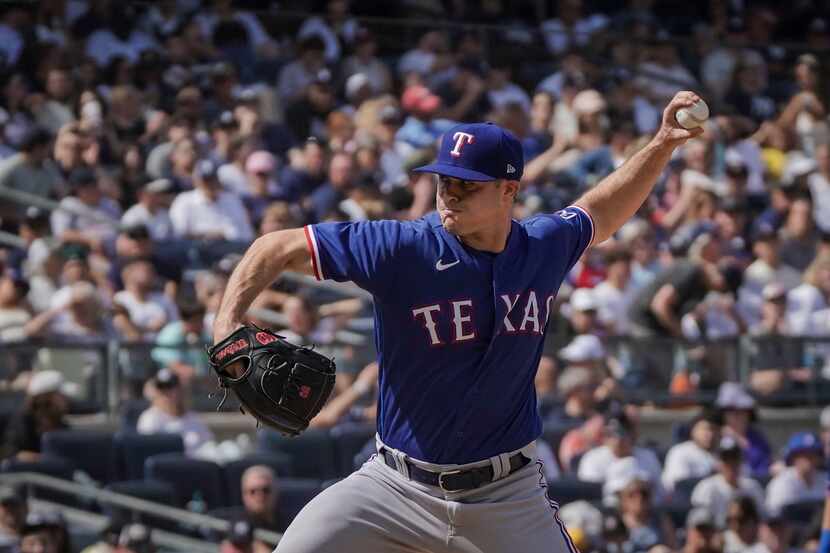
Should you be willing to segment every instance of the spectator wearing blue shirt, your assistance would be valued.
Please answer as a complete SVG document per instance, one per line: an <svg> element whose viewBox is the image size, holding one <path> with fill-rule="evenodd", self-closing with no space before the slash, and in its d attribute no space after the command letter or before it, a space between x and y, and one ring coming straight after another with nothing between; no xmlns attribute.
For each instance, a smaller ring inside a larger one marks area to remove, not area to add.
<svg viewBox="0 0 830 553"><path fill-rule="evenodd" d="M449 120L436 118L437 112L441 105L441 98L433 93L426 87L422 85L411 85L404 92L401 98L401 105L404 111L410 113L403 125L398 131L396 139L409 145L414 149L421 149L435 146L438 138L456 123Z"/></svg>

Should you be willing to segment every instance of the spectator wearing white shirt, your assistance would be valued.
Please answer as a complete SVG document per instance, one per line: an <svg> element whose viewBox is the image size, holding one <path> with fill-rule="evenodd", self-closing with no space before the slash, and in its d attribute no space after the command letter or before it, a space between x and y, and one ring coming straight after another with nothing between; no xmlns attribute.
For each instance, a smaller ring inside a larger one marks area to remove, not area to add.
<svg viewBox="0 0 830 553"><path fill-rule="evenodd" d="M613 414L606 419L604 430L604 444L586 452L580 460L578 470L578 478L582 480L601 483L606 480L608 468L614 461L628 457L633 457L638 468L648 473L648 478L657 493L662 487L660 482L662 471L659 460L653 451L647 448L635 446L637 438L637 425L634 418L624 413L620 412ZM660 496L661 492L654 495Z"/></svg>
<svg viewBox="0 0 830 553"><path fill-rule="evenodd" d="M377 43L372 33L368 29L362 28L357 31L355 38L354 53L343 61L343 75L347 78L357 74L366 75L373 94L388 92L392 89L392 82L390 70L376 55L377 51Z"/></svg>
<svg viewBox="0 0 830 553"><path fill-rule="evenodd" d="M780 242L777 234L770 226L762 225L755 233L752 249L756 259L745 269L743 282L738 295L741 309L751 323L757 321L761 315L762 293L765 286L775 283L781 286L786 290L793 290L801 284L801 274L791 267L782 263L780 257Z"/></svg>
<svg viewBox="0 0 830 553"><path fill-rule="evenodd" d="M183 392L178 376L168 369L161 369L150 382L147 389L152 405L140 415L137 424L137 432L143 434L153 434L164 433L179 434L184 442L185 454L193 456L201 446L213 439L213 435L207 426L196 413L186 410Z"/></svg>
<svg viewBox="0 0 830 553"><path fill-rule="evenodd" d="M716 449L720 439L720 419L714 411L704 411L692 421L689 440L675 445L669 449L665 460L662 481L665 488L670 491L674 489L677 482L691 478L701 478L709 476L716 470L717 460L713 453Z"/></svg>
<svg viewBox="0 0 830 553"><path fill-rule="evenodd" d="M145 184L139 193L138 202L127 210L122 217L121 222L124 226L133 227L144 225L148 230L152 239L158 241L164 241L173 237L173 225L169 215L170 195L173 190L173 183L168 179L156 179Z"/></svg>
<svg viewBox="0 0 830 553"><path fill-rule="evenodd" d="M156 284L157 276L153 265L148 261L141 259L137 259L125 265L121 272L124 289L115 294L113 300L114 305L123 309L124 313L120 314L117 309L114 321L123 334L132 339L146 338L151 339L168 323L178 318L175 306L165 295L154 290Z"/></svg>
<svg viewBox="0 0 830 553"><path fill-rule="evenodd" d="M822 501L825 497L827 482L824 472L818 469L824 456L821 442L815 434L808 432L798 432L791 436L785 449L784 457L787 467L769 482L766 492L766 508L770 514L780 514L787 505L806 501Z"/></svg>
<svg viewBox="0 0 830 553"><path fill-rule="evenodd" d="M505 56L500 59L494 60L489 72L486 92L488 101L493 108L497 110L503 109L512 104L518 104L526 114L530 114L531 101L527 93L520 87L511 81L512 63L508 57Z"/></svg>
<svg viewBox="0 0 830 553"><path fill-rule="evenodd" d="M439 31L429 31L420 38L416 47L404 53L398 61L397 70L400 76L404 77L412 73L425 76L431 71L436 60L438 53L447 49L447 44L446 37Z"/></svg>
<svg viewBox="0 0 830 553"><path fill-rule="evenodd" d="M787 319L791 332L795 335L811 335L810 321L813 314L828 307L827 297L830 292L830 257L824 256L815 259L805 271L803 277L803 284L789 291L787 298Z"/></svg>
<svg viewBox="0 0 830 553"><path fill-rule="evenodd" d="M662 105L673 97L677 91L696 88L697 84L696 79L688 69L679 61L676 48L666 31L658 31L649 51L648 60L639 64L638 68L640 75L637 80L640 90L649 97L653 105Z"/></svg>
<svg viewBox="0 0 830 553"><path fill-rule="evenodd" d="M113 3L109 26L98 29L90 35L86 42L86 55L94 59L99 67L106 67L114 57L125 57L132 65L138 61L142 52L146 50L156 49L158 45L152 37L135 26L134 15L131 8L128 4Z"/></svg>
<svg viewBox="0 0 830 553"><path fill-rule="evenodd" d="M80 168L72 171L69 177L69 183L72 195L61 200L59 209L52 213L51 222L53 235L63 242L80 244L96 252L102 253L106 243L115 240L118 222L121 216L120 207L112 200L104 196L99 186L96 175L90 169Z"/></svg>
<svg viewBox="0 0 830 553"><path fill-rule="evenodd" d="M316 35L311 35L302 39L299 44L299 57L285 66L281 71L278 79L277 90L283 106L287 106L305 95L307 88L318 79L320 72L325 69L324 42Z"/></svg>
<svg viewBox="0 0 830 553"><path fill-rule="evenodd" d="M819 227L825 232L830 231L830 144L824 143L816 146L814 155L818 169L807 177L807 183L810 189L811 194L814 200L813 217Z"/></svg>
<svg viewBox="0 0 830 553"><path fill-rule="evenodd" d="M691 503L696 506L705 508L711 512L721 524L725 524L730 502L737 497L747 496L751 498L760 512L763 508L764 502L764 494L761 485L755 480L743 475L744 466L743 452L740 446L734 438L727 436L720 439L718 450L718 457L717 474L706 478L697 484L692 493Z"/></svg>
<svg viewBox="0 0 830 553"><path fill-rule="evenodd" d="M541 29L548 51L554 55L559 55L570 49L586 46L595 33L605 28L609 22L608 17L603 14L594 14L583 18L581 0L565 0L558 3L558 17L544 21L541 25Z"/></svg>
<svg viewBox="0 0 830 553"><path fill-rule="evenodd" d="M631 254L623 249L616 249L608 252L605 257L606 279L593 288L593 295L599 307L598 312L598 319L612 335L626 335L628 328L628 317L627 313L635 294L634 289L630 282L631 272Z"/></svg>
<svg viewBox="0 0 830 553"><path fill-rule="evenodd" d="M210 160L202 160L197 163L194 173L194 190L180 193L173 202L170 213L176 235L184 238L204 240L248 241L253 239L253 231L245 208L238 196L222 190L216 174L216 164Z"/></svg>

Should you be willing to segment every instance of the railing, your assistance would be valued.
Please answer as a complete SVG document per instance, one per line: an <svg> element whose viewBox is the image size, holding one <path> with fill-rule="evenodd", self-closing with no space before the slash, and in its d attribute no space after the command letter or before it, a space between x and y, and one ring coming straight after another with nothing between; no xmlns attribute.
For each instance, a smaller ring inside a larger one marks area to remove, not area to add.
<svg viewBox="0 0 830 553"><path fill-rule="evenodd" d="M23 472L0 474L0 485L11 486L24 489L29 500L44 507L53 507L76 521L103 525L102 517L85 509L69 508L65 505L37 498L39 491L46 490L66 495L109 510L118 509L129 512L135 521L140 514L150 519L166 521L170 526L179 526L199 531L214 531L224 533L231 527L229 521L98 488L57 478L43 474ZM179 534L169 530L153 529L151 538L156 545L179 551L189 551L215 553L219 550L216 544L187 536L185 532ZM255 538L274 545L279 542L282 535L268 530L255 529Z"/></svg>
<svg viewBox="0 0 830 553"><path fill-rule="evenodd" d="M711 398L721 382L728 380L749 383L757 371L800 369L811 376L796 384L790 383L772 399L779 402L793 401L800 405L814 405L830 397L830 337L744 336L705 342L685 342L671 339L651 338L611 337L606 340L607 352L606 364L620 383L623 395L631 401L660 403L677 397L669 394L672 378L680 372L688 373L698 385L693 397L699 401ZM166 353L174 352L197 370L191 383L194 410L211 411L219 401L207 396L216 389L215 379L207 364L203 343L181 346L162 346L147 342L104 341L77 343L41 340L0 344L0 381L10 382L22 370L51 368L61 371L79 393L74 404L75 413L103 412L116 415L123 398L140 393L141 384L163 365ZM365 334L347 331L349 338L324 347L337 358L339 349L366 340ZM361 359L356 364L360 366L371 359ZM372 357L369 349L363 349L365 356ZM225 409L234 410L232 402Z"/></svg>

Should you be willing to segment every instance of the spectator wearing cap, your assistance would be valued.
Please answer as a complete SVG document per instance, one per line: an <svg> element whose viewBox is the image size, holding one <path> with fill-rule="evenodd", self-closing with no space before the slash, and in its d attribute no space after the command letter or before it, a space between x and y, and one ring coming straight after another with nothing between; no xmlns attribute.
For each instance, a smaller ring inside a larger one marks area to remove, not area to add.
<svg viewBox="0 0 830 553"><path fill-rule="evenodd" d="M254 528L249 521L242 519L230 521L230 527L223 538L219 545L219 553L253 553L254 541Z"/></svg>
<svg viewBox="0 0 830 553"><path fill-rule="evenodd" d="M651 449L636 446L638 435L638 423L635 415L619 411L606 416L603 432L603 445L594 448L586 452L580 460L578 468L578 479L594 482L604 482L608 476L607 472L608 468L614 461L628 457L634 457L637 468L648 474L648 479L660 496L659 491L662 487L660 483L662 469L658 458Z"/></svg>
<svg viewBox="0 0 830 553"><path fill-rule="evenodd" d="M477 59L462 59L457 63L454 75L436 88L436 93L441 99L442 107L440 111L440 117L454 121L473 121L481 119L492 108L486 92L487 88L484 79L485 73L483 63Z"/></svg>
<svg viewBox="0 0 830 553"><path fill-rule="evenodd" d="M222 189L216 174L217 166L212 160L204 159L197 163L194 172L194 190L180 193L173 202L170 209L170 215L176 236L196 240L219 240L249 242L254 236L245 207L239 197Z"/></svg>
<svg viewBox="0 0 830 553"><path fill-rule="evenodd" d="M439 112L442 102L441 98L424 85L420 84L412 84L404 90L400 100L401 107L408 115L396 135L396 140L407 145L412 149L417 150L433 147L440 136L455 124L447 119L439 118Z"/></svg>
<svg viewBox="0 0 830 553"><path fill-rule="evenodd" d="M723 537L722 526L716 519L711 512L703 508L693 508L688 513L685 524L686 534L685 543L680 551L683 553L717 553L722 551L723 545Z"/></svg>
<svg viewBox="0 0 830 553"><path fill-rule="evenodd" d="M557 379L556 388L557 394L562 403L551 411L545 418L545 427L556 427L571 426L576 423L583 424L597 413L597 403L594 392L599 379L593 369L576 366L565 368Z"/></svg>
<svg viewBox="0 0 830 553"><path fill-rule="evenodd" d="M308 86L301 97L288 105L285 111L285 124L296 142L310 136L322 139L328 139L326 124L328 116L337 107L337 103L332 81L332 73L327 69L322 69Z"/></svg>
<svg viewBox="0 0 830 553"><path fill-rule="evenodd" d="M607 468L607 478L603 486L603 502L618 509L628 531L629 539L635 552L644 552L657 545L662 544L671 548L675 547L675 528L669 516L654 509L656 488L653 484L648 473L639 467L634 456L613 461Z"/></svg>
<svg viewBox="0 0 830 553"><path fill-rule="evenodd" d="M621 248L617 248L608 251L604 257L606 278L591 290L599 306L598 313L599 320L611 335L626 335L628 331L628 310L635 296L634 286L631 282L631 255L628 251Z"/></svg>
<svg viewBox="0 0 830 553"><path fill-rule="evenodd" d="M504 54L496 54L487 75L486 93L489 104L496 110L503 109L509 105L516 104L520 106L526 115L530 112L531 103L528 94L518 85L511 81L512 71L514 60Z"/></svg>
<svg viewBox="0 0 830 553"><path fill-rule="evenodd" d="M766 547L760 541L760 526L763 516L763 511L751 497L745 496L739 496L732 499L727 507L726 526L727 530L724 537L724 553L767 553Z"/></svg>
<svg viewBox="0 0 830 553"><path fill-rule="evenodd" d="M767 71L767 65L762 56L753 50L741 56L735 68L731 87L726 96L725 101L736 113L753 120L756 124L760 124L766 120L773 120L777 110L775 102L767 93L768 86Z"/></svg>
<svg viewBox="0 0 830 553"><path fill-rule="evenodd" d="M213 435L209 429L197 413L187 410L185 403L184 391L180 380L176 373L169 369L163 367L149 383L147 390L151 404L139 417L136 428L140 434L157 434L162 433L177 434L181 436L185 447L185 453L189 455L195 455L200 447L213 439Z"/></svg>
<svg viewBox="0 0 830 553"><path fill-rule="evenodd" d="M630 154L629 148L636 137L636 132L633 124L628 121L616 119L611 121L607 143L601 144L596 147L586 149L578 158L564 170L568 178L573 179L573 184L582 190L608 175L623 164Z"/></svg>
<svg viewBox="0 0 830 553"><path fill-rule="evenodd" d="M277 160L270 152L263 150L251 152L245 163L245 173L247 185L242 195L242 199L254 225L258 226L265 210L272 202L283 199L282 190L277 180Z"/></svg>
<svg viewBox="0 0 830 553"><path fill-rule="evenodd" d="M116 238L116 227L121 216L121 210L117 203L104 196L95 173L84 167L72 171L69 177L70 195L61 201L58 209L51 214L52 234L62 242L80 244L97 253L102 253L107 244Z"/></svg>
<svg viewBox="0 0 830 553"><path fill-rule="evenodd" d="M10 488L5 488L0 491L0 548L13 551L18 547L22 530L24 525L27 513L27 506L26 502L17 490Z"/></svg>
<svg viewBox="0 0 830 553"><path fill-rule="evenodd" d="M327 62L334 64L340 60L343 49L351 47L354 43L360 28L357 21L349 12L349 2L342 0L329 0L325 2L326 8L325 17L314 16L305 20L298 31L297 35L300 40L309 36L318 36L325 45L325 58Z"/></svg>
<svg viewBox="0 0 830 553"><path fill-rule="evenodd" d="M827 481L824 472L820 470L823 459L822 441L815 434L808 432L797 432L790 437L784 451L784 458L787 468L777 474L767 485L766 496L766 507L769 513L780 513L784 507L791 504L811 500L821 501L825 496Z"/></svg>
<svg viewBox="0 0 830 553"><path fill-rule="evenodd" d="M578 288L572 292L567 304L569 309L568 318L572 332L576 335L604 333L604 329L598 320L597 314L598 308L597 301L592 289L588 288Z"/></svg>
<svg viewBox="0 0 830 553"><path fill-rule="evenodd" d="M356 30L353 53L344 60L341 66L342 75L347 79L357 74L364 75L373 95L390 92L392 87L391 73L386 65L377 56L377 43L373 34L367 29L362 27Z"/></svg>
<svg viewBox="0 0 830 553"><path fill-rule="evenodd" d="M157 179L145 183L138 195L138 202L131 206L123 215L121 219L122 226L131 227L143 225L149 230L152 240L163 241L170 240L173 236L173 227L169 212L169 207L172 200L173 184L170 179Z"/></svg>
<svg viewBox="0 0 830 553"><path fill-rule="evenodd" d="M684 479L708 477L716 471L717 459L715 455L720 439L720 419L714 411L706 409L693 419L690 426L690 440L671 446L666 456L662 478L663 485L669 491L674 490L676 483Z"/></svg>
<svg viewBox="0 0 830 553"><path fill-rule="evenodd" d="M764 504L764 494L763 489L757 481L744 474L744 454L738 442L731 437L725 436L720 439L717 451L717 473L702 480L696 485L692 493L691 501L693 505L704 508L711 512L721 524L725 524L730 501L736 497L747 496L753 499L758 509L762 509Z"/></svg>
<svg viewBox="0 0 830 553"><path fill-rule="evenodd" d="M159 366L169 369L183 378L207 374L208 368L203 346L210 341L209 330L204 325L204 321L206 310L204 305L186 293L180 293L176 300L176 306L179 316L179 320L174 320L165 325L156 337L156 346L151 353L152 358Z"/></svg>
<svg viewBox="0 0 830 553"><path fill-rule="evenodd" d="M157 290L158 277L152 263L147 260L135 259L122 267L122 281L125 287L113 296L113 304L116 309L114 319L114 323L124 336L133 340L152 340L166 324L178 318L175 307L168 297Z"/></svg>
<svg viewBox="0 0 830 553"><path fill-rule="evenodd" d="M771 458L771 452L769 444L762 431L753 424L757 419L756 402L743 385L735 382L725 382L719 387L715 405L722 418L723 425L722 430L723 435L733 438L740 446L743 451L745 460L752 476L757 477L763 477L768 474Z"/></svg>
<svg viewBox="0 0 830 553"><path fill-rule="evenodd" d="M149 260L164 283L165 289L171 283L177 283L181 281L182 275L181 252L180 245L173 241L163 242L154 242L151 237L149 229L144 225L137 225L124 228L119 234L115 242L115 254L108 275L109 286L116 290L122 289L124 285L121 279L121 269L130 262L136 259Z"/></svg>
<svg viewBox="0 0 830 553"><path fill-rule="evenodd" d="M56 168L48 159L51 136L47 130L40 128L33 128L27 132L18 145L19 153L12 156L0 162L0 187L7 188L43 197L50 197L56 194L59 190L61 178Z"/></svg>
<svg viewBox="0 0 830 553"><path fill-rule="evenodd" d="M11 419L5 433L3 457L14 457L23 461L34 461L40 457L42 435L48 431L67 429L68 425L65 419L69 406L68 401L63 392L64 386L63 376L55 370L46 370L34 373L28 383L23 409Z"/></svg>
<svg viewBox="0 0 830 553"><path fill-rule="evenodd" d="M0 273L0 343L6 343L25 339L25 326L32 318L26 298L29 291L29 283L19 271L9 268L4 273Z"/></svg>

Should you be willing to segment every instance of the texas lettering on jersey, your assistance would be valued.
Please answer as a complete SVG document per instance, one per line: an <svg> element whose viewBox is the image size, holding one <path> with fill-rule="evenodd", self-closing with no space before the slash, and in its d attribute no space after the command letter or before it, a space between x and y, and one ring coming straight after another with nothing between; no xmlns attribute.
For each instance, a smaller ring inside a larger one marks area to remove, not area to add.
<svg viewBox="0 0 830 553"><path fill-rule="evenodd" d="M471 299L449 301L445 304L438 303L412 309L412 316L422 323L430 346L437 346L468 341L476 338L476 322L472 318L476 310ZM507 310L507 314L503 317L501 332L505 334L526 333L541 335L546 327L554 295L550 294L542 301L533 289L525 293L503 294L499 296ZM438 330L438 323L447 316L451 320L452 336L442 336ZM521 299L523 304L519 305Z"/></svg>
<svg viewBox="0 0 830 553"><path fill-rule="evenodd" d="M444 229L436 212L416 221L375 221L316 224L304 228L316 278L353 282L374 295L375 343L380 369L378 408L378 434L384 443L417 459L438 463L467 463L517 449L538 438L541 428L533 383L556 293L565 277L593 238L593 224L588 213L575 205L562 211L513 222L505 249L497 255L469 248ZM459 133L453 144L460 153L470 144L470 139Z"/></svg>

